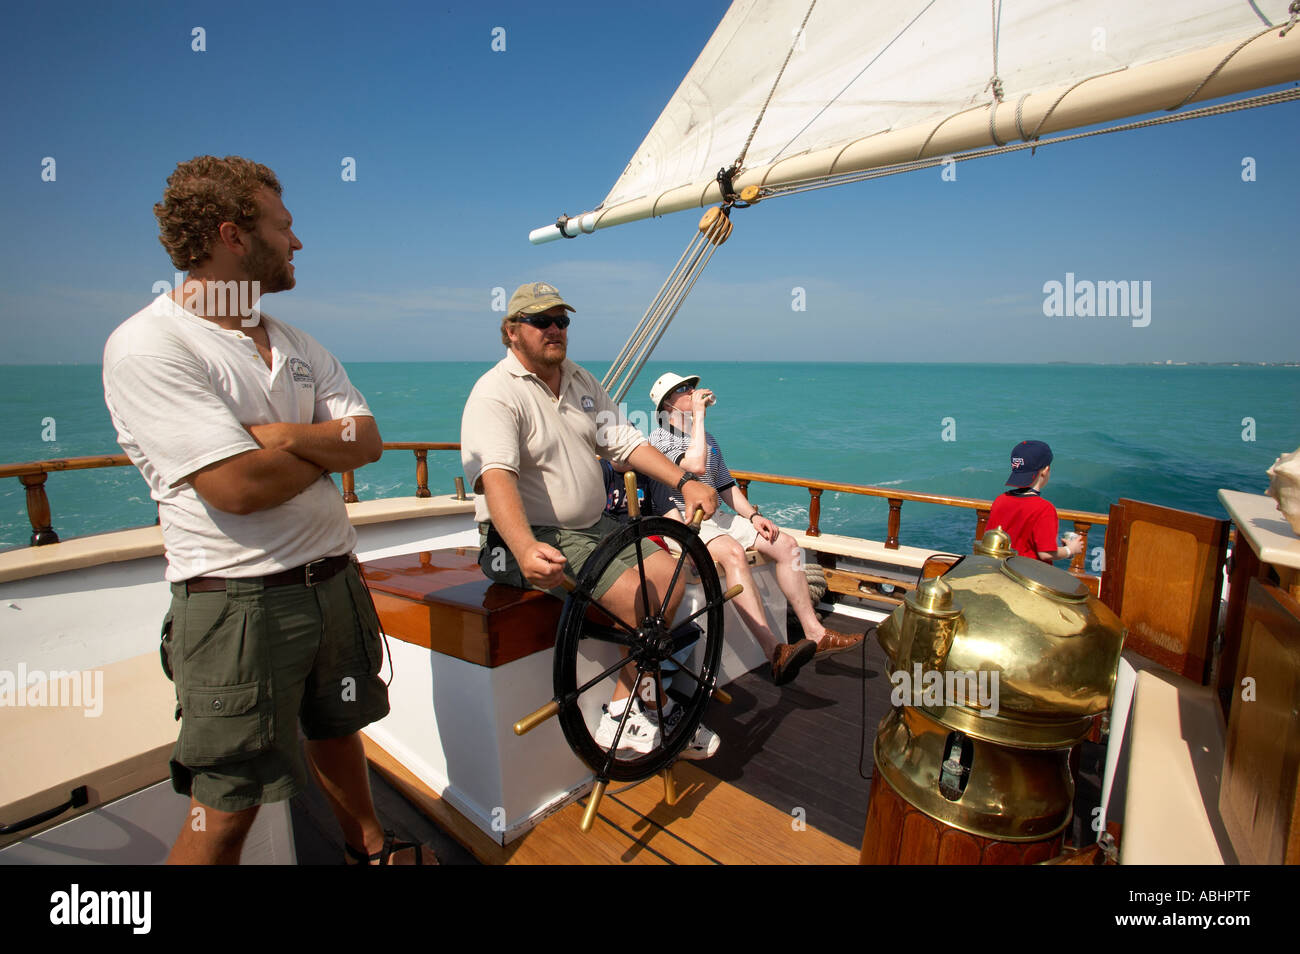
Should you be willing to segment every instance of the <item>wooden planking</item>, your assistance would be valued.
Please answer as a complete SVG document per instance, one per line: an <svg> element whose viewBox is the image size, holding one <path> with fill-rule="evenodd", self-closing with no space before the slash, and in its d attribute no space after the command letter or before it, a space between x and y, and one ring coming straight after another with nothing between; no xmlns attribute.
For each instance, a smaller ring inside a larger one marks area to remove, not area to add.
<svg viewBox="0 0 1300 954"><path fill-rule="evenodd" d="M704 722L722 737L722 749L703 766L712 774L789 815L795 807L806 809L807 822L852 847L860 846L866 815L871 769L871 743L879 723L890 707L890 683L881 675L889 669L874 634L869 634L864 643L847 651L815 658L787 687L772 686L767 667L749 673L727 685L735 701L730 705L710 705ZM833 616L826 625L851 633L853 620ZM867 714L863 717L864 677Z"/></svg>
<svg viewBox="0 0 1300 954"><path fill-rule="evenodd" d="M618 797L659 826L689 842L699 850L725 864L853 864L858 853L851 847L809 825L799 830L792 816L711 775L694 763L678 762L675 770L681 797L676 806L662 804L662 785L656 780L638 787Z"/></svg>
<svg viewBox="0 0 1300 954"><path fill-rule="evenodd" d="M504 847L498 844L456 809L435 793L418 777L363 733L366 753L373 767L403 795L448 832L480 861L486 864L576 864L663 863L661 858L649 852L635 850L636 839L621 832L610 822L598 822L586 836L579 829L583 807L571 804L545 820L521 838Z"/></svg>
<svg viewBox="0 0 1300 954"><path fill-rule="evenodd" d="M419 778L363 732L362 737L367 759L373 768L407 799L419 808L483 863L506 864L512 851L499 845L436 794Z"/></svg>
<svg viewBox="0 0 1300 954"><path fill-rule="evenodd" d="M716 860L705 851L676 832L670 832L635 806L662 800L663 790L662 782L658 776L645 780L632 789L614 794L607 792L601 802L598 814L599 824L615 828L632 841L631 846L619 860L624 863L647 862L648 858L637 859L637 855L642 852L652 855L667 864L717 864ZM589 797L581 800L579 807L584 810Z"/></svg>
<svg viewBox="0 0 1300 954"><path fill-rule="evenodd" d="M373 741L365 737L366 755L378 772L485 864L774 864L827 864L854 863L857 852L811 826L797 831L790 816L687 763L678 763L676 770L681 798L674 807L662 804L663 783L656 777L622 793L604 796L592 832L583 834L579 827L586 799L556 812L514 843L501 847Z"/></svg>

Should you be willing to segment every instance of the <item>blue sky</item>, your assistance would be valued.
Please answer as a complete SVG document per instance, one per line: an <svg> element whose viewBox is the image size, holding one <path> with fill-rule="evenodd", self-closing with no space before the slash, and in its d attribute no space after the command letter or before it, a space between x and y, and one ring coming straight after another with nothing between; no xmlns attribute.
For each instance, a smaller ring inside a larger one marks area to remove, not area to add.
<svg viewBox="0 0 1300 954"><path fill-rule="evenodd" d="M491 289L547 278L578 308L570 354L580 360L612 357L690 238L697 214L690 212L538 248L526 243L528 230L601 201L720 19L725 2L695 0L654 5L599 3L433 5L380 3L290 4L101 3L28 5L7 12L0 40L5 146L0 156L0 305L5 363L97 362L110 330L149 301L152 283L173 277L151 211L175 162L203 153L247 155L277 170L304 249L296 257L298 288L267 301L265 310L308 329L345 360L487 360L500 354ZM1300 105L1289 105L962 164L953 183L931 170L813 194L747 210L663 342L657 357L869 361L1263 361L1300 359L1295 271ZM1151 281L1151 324L1137 329L1126 320L1043 316L1043 283L1077 279ZM357 159L357 182L339 176L344 156ZM791 312L794 287L806 290L807 312ZM206 30L206 52L191 50L191 29ZM41 181L42 158L58 163L55 182ZM1256 160L1256 182L1241 181L1245 156ZM491 50L493 28L505 28L506 51Z"/></svg>

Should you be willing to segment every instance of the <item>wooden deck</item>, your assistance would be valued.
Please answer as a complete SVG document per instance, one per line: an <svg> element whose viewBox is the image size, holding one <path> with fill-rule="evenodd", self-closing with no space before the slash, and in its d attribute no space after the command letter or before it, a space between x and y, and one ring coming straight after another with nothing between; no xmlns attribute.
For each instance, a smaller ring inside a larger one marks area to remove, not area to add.
<svg viewBox="0 0 1300 954"><path fill-rule="evenodd" d="M585 834L578 829L586 800L565 807L509 846L499 846L382 749L367 739L367 754L375 771L485 864L856 864L858 850L809 826L799 827L791 816L686 762L679 763L676 769L680 798L673 808L662 804L662 783L656 778L615 794L605 794L592 832Z"/></svg>
<svg viewBox="0 0 1300 954"><path fill-rule="evenodd" d="M433 846L443 863L528 864L854 864L858 862L872 771L871 743L882 714L890 707L883 652L870 631L864 645L808 664L793 683L781 688L772 686L766 665L728 685L733 704L710 706L705 722L722 736L722 748L714 758L703 762L679 761L675 769L680 798L673 808L662 803L663 783L656 777L624 790L615 782L603 798L593 831L584 835L578 828L587 799L570 804L509 845L501 847L373 741L366 739L375 801L381 817L403 837ZM318 792L295 798L295 834L300 864L334 864L343 856L336 825ZM856 621L835 616L827 624L853 632Z"/></svg>

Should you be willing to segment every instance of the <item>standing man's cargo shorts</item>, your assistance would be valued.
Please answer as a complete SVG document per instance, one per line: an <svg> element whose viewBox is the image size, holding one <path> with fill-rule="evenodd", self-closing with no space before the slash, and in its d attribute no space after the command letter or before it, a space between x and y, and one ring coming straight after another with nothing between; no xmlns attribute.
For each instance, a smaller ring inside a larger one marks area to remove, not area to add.
<svg viewBox="0 0 1300 954"><path fill-rule="evenodd" d="M226 581L225 591L187 592L187 583L172 583L172 606L164 620L160 650L164 670L175 684L181 731L170 762L174 790L216 810L235 812L266 802L288 799L307 785L306 764L298 736L299 721L308 740L344 737L387 715L389 709L386 684L378 678L383 652L378 617L355 562L320 583L264 586L262 579Z"/></svg>

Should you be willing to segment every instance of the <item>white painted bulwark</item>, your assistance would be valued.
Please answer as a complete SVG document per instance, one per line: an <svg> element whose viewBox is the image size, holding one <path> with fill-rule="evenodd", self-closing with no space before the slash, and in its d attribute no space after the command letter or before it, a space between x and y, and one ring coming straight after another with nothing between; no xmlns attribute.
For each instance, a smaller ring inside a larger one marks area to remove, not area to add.
<svg viewBox="0 0 1300 954"><path fill-rule="evenodd" d="M391 714L365 733L498 843L504 844L528 830L555 806L585 788L591 777L591 771L572 754L555 720L549 720L521 738L513 733L513 723L551 699L553 649L537 653L496 668L485 667L398 640L389 639L396 675L389 689Z"/></svg>

